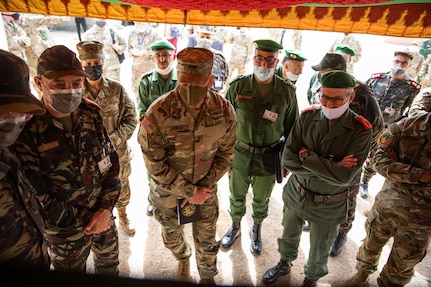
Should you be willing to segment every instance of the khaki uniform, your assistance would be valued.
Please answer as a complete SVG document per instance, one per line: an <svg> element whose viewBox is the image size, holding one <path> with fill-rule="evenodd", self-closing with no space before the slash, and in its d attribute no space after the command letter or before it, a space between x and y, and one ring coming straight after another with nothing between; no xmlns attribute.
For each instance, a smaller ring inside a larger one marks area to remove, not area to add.
<svg viewBox="0 0 431 287"><path fill-rule="evenodd" d="M229 70L228 83L231 80L233 72L237 69L237 75L242 75L245 73L246 65L252 60L253 50L254 49L253 42L253 38L249 31L242 32L239 30L235 30L235 31L230 38L228 42L232 43L231 55L230 59L228 63Z"/></svg>
<svg viewBox="0 0 431 287"><path fill-rule="evenodd" d="M419 80L423 88L431 87L431 55L429 55L422 65L418 75Z"/></svg>

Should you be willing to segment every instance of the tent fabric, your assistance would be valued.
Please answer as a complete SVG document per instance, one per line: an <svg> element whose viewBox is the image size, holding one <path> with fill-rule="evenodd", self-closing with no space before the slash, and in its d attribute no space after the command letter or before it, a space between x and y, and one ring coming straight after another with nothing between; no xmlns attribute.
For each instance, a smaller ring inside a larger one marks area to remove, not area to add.
<svg viewBox="0 0 431 287"><path fill-rule="evenodd" d="M115 19L134 21L196 25L237 26L277 28L359 33L416 38L431 38L431 3L427 0L384 1L374 0L317 0L310 4L303 0L237 0L233 1L219 0L125 0L9 0L0 0L0 10L53 15Z"/></svg>

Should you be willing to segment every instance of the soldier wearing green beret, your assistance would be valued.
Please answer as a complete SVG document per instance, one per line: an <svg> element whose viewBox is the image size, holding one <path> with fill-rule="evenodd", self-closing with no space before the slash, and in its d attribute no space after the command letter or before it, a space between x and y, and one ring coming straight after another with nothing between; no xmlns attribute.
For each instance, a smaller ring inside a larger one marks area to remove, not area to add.
<svg viewBox="0 0 431 287"><path fill-rule="evenodd" d="M277 75L295 84L298 79L302 73L302 70L304 66L304 62L308 59L299 51L295 50L285 50L285 55L283 58L281 65L278 66L276 70L276 75Z"/></svg>
<svg viewBox="0 0 431 287"><path fill-rule="evenodd" d="M355 54L350 56L350 61L346 61L347 63L347 70L350 74L354 74L354 64L358 62L360 60L362 53L362 47L360 41L355 38L351 33L344 33L343 37L336 39L331 46L328 52L331 53L337 53L337 47L344 46L346 46ZM345 49L348 54L351 54L351 51L347 52L347 49Z"/></svg>
<svg viewBox="0 0 431 287"><path fill-rule="evenodd" d="M262 279L264 283L271 283L290 272L292 263L297 257L302 228L306 219L310 224L310 249L308 259L304 267L305 278L302 286L316 286L317 280L328 273L328 257L331 244L337 233L339 224L346 220L348 205L348 185L361 169L361 165L366 159L371 142L372 134L372 126L366 119L350 110L349 105L355 97L354 90L356 83L355 79L344 71L332 71L322 75L322 89L320 95L321 107L314 107L304 111L296 122L286 142L282 158L283 166L292 173L283 190L284 212L282 222L284 227L283 234L278 240L278 248L281 258L278 264L265 272Z"/></svg>
<svg viewBox="0 0 431 287"><path fill-rule="evenodd" d="M232 104L236 111L238 119L236 134L237 140L234 159L229 177L230 195L230 215L233 222L231 227L222 238L221 244L222 248L229 248L241 233L240 221L246 212L246 195L251 184L253 190L252 217L254 222L251 234L251 245L250 249L252 253L259 254L262 249L261 229L262 223L267 216L270 197L276 180L276 160L282 147L282 138L287 137L299 113L294 85L274 74L278 61L278 51L284 47L271 40L256 40L253 60L254 74L241 76L231 82L226 92L226 97Z"/></svg>
<svg viewBox="0 0 431 287"><path fill-rule="evenodd" d="M140 81L138 91L137 101L138 115L140 120L142 120L148 107L158 98L162 95L174 89L177 85L177 76L174 69L176 57L175 46L166 40L159 40L150 45L153 52L152 59L155 65L155 69L143 75ZM146 214L149 216L153 216L153 207L150 202L147 206Z"/></svg>

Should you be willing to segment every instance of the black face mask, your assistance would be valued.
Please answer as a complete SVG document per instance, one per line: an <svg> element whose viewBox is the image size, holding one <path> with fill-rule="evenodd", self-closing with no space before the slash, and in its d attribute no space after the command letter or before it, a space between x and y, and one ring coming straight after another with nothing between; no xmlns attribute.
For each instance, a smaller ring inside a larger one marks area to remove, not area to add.
<svg viewBox="0 0 431 287"><path fill-rule="evenodd" d="M90 76L88 78L93 81L98 80L101 76L103 72L102 65L97 65L95 66L85 66L84 68L85 72Z"/></svg>
<svg viewBox="0 0 431 287"><path fill-rule="evenodd" d="M20 13L15 13L10 15L2 13L3 16L8 16L12 17L16 22L20 17Z"/></svg>

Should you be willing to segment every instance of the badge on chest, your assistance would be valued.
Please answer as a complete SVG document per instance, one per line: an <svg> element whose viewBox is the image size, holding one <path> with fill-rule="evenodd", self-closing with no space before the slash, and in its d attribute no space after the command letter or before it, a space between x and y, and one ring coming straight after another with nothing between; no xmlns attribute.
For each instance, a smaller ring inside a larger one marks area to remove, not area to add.
<svg viewBox="0 0 431 287"><path fill-rule="evenodd" d="M277 120L278 114L278 113L268 110L265 110L264 115L263 113L263 118L271 121L274 122Z"/></svg>

